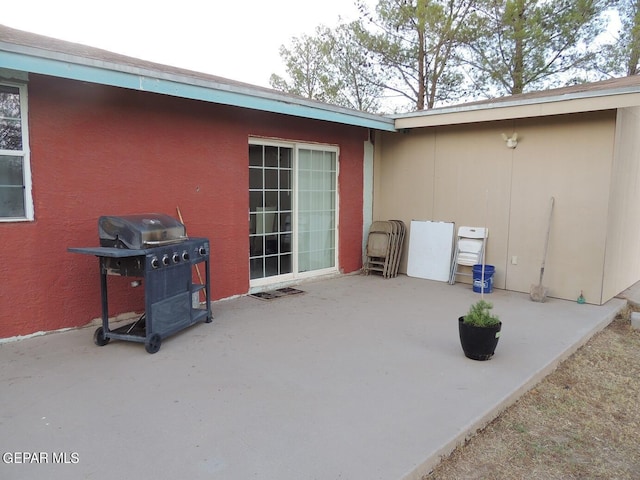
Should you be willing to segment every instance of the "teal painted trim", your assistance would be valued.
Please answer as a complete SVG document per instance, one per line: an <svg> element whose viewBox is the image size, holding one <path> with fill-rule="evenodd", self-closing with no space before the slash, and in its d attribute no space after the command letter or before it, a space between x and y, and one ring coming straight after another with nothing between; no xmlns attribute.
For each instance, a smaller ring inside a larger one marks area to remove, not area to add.
<svg viewBox="0 0 640 480"><path fill-rule="evenodd" d="M128 73L102 69L97 67L81 65L49 59L29 56L4 51L0 51L0 65L5 68L65 78L127 88L132 88L139 89L139 81L136 76Z"/></svg>
<svg viewBox="0 0 640 480"><path fill-rule="evenodd" d="M373 143L368 139L364 144L363 173L363 232L362 255L363 263L366 259L366 248L368 241L368 234L373 221L373 205L374 183L374 152L375 148Z"/></svg>
<svg viewBox="0 0 640 480"><path fill-rule="evenodd" d="M0 66L16 70L47 75L173 96L275 113L350 125L386 131L396 131L393 119L366 114L360 115L347 113L337 109L317 107L300 102L291 97L279 99L234 90L234 85L224 85L225 89L193 84L174 79L168 74L166 80L141 73L112 70L98 65L85 65L59 60L32 56L4 51L0 51Z"/></svg>

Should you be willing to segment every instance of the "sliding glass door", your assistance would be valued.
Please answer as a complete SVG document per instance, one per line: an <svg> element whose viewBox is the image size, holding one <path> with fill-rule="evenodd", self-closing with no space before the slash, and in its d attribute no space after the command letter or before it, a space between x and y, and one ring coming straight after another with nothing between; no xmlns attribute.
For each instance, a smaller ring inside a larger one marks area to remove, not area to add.
<svg viewBox="0 0 640 480"><path fill-rule="evenodd" d="M293 270L292 253L292 213L293 203L292 192L293 148L268 145L249 145L249 152L250 246L250 280L291 274Z"/></svg>
<svg viewBox="0 0 640 480"><path fill-rule="evenodd" d="M328 151L303 149L298 149L298 168L297 209L296 216L297 220L298 246L297 252L298 264L298 272L304 272L335 268L336 262L336 153Z"/></svg>
<svg viewBox="0 0 640 480"><path fill-rule="evenodd" d="M336 147L313 146L256 140L251 141L249 147L249 208L250 272L251 286L258 286L337 270L337 185L338 163Z"/></svg>

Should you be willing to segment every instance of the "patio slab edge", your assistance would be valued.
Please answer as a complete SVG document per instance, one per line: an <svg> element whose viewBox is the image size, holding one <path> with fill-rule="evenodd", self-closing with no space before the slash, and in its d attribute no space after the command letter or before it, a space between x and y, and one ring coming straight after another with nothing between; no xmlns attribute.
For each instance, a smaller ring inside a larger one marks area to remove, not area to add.
<svg viewBox="0 0 640 480"><path fill-rule="evenodd" d="M401 479L403 480L421 480L436 468L440 463L451 455L458 447L463 445L477 434L510 407L516 403L519 399L557 369L560 364L566 360L588 342L597 333L605 329L628 304L640 306L640 289L636 289L628 296L621 296L610 301L612 310L587 332L575 343L568 345L566 349L537 371L508 395L504 397L502 401L471 422L457 435L437 450L430 453L425 461Z"/></svg>

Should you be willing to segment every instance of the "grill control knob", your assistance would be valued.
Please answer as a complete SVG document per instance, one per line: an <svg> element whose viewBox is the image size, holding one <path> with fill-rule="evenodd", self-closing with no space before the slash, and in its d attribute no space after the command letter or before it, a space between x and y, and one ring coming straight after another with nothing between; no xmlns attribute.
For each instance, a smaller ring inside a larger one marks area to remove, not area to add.
<svg viewBox="0 0 640 480"><path fill-rule="evenodd" d="M186 251L185 250L182 254L182 258L184 261L188 261L189 259L189 253Z"/></svg>
<svg viewBox="0 0 640 480"><path fill-rule="evenodd" d="M198 251L201 256L202 256L206 255L206 251L205 247L200 247Z"/></svg>
<svg viewBox="0 0 640 480"><path fill-rule="evenodd" d="M180 255L179 257L178 253L174 253L172 257L172 261L175 263L178 263L180 260Z"/></svg>
<svg viewBox="0 0 640 480"><path fill-rule="evenodd" d="M162 262L165 266L170 264L170 260L168 255L164 255L162 259Z"/></svg>
<svg viewBox="0 0 640 480"><path fill-rule="evenodd" d="M153 268L158 268L160 267L160 263L158 258L157 257L153 257L151 261L151 264Z"/></svg>

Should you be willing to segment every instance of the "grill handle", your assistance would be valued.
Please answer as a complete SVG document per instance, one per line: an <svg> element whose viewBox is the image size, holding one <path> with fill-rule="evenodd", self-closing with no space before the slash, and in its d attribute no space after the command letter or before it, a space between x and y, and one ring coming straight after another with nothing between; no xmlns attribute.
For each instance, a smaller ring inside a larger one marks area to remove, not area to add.
<svg viewBox="0 0 640 480"><path fill-rule="evenodd" d="M145 245L158 246L168 245L181 242L188 239L188 236L181 236L176 238L167 240L155 241L144 241Z"/></svg>

